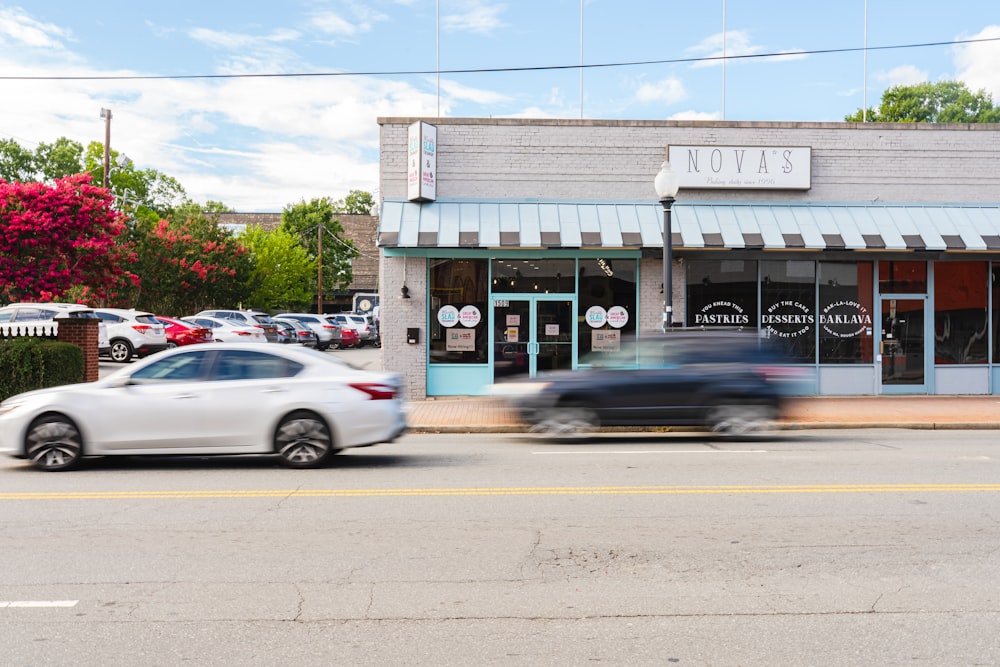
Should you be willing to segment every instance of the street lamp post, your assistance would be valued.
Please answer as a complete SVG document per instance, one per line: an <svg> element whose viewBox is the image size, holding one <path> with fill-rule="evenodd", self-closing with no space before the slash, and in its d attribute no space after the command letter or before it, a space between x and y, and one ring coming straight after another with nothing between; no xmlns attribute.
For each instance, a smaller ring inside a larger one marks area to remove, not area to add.
<svg viewBox="0 0 1000 667"><path fill-rule="evenodd" d="M672 242L671 207L679 188L679 177L671 169L669 162L665 160L653 181L657 196L664 210L663 236L664 262L663 267L663 313L662 330L665 332L674 325L673 318L672 270L673 257Z"/></svg>
<svg viewBox="0 0 1000 667"><path fill-rule="evenodd" d="M105 120L104 162L103 169L103 186L106 190L109 186L110 152L110 132L112 113L110 109L101 108L100 117Z"/></svg>

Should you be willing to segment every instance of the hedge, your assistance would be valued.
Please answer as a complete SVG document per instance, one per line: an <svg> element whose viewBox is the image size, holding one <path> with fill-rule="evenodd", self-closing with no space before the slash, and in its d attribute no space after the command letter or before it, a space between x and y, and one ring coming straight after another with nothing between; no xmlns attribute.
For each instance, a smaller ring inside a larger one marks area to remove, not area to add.
<svg viewBox="0 0 1000 667"><path fill-rule="evenodd" d="M73 344L26 337L0 341L0 401L16 394L42 388L83 382L85 370L84 353L80 347Z"/></svg>

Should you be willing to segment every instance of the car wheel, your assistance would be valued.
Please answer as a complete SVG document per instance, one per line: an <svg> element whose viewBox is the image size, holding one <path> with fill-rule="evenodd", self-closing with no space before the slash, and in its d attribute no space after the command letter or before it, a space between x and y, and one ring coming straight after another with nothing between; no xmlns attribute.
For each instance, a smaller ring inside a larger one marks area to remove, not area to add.
<svg viewBox="0 0 1000 667"><path fill-rule="evenodd" d="M713 432L731 435L740 435L767 429L774 420L774 411L772 407L766 404L754 403L723 403L712 408L708 415L707 423Z"/></svg>
<svg viewBox="0 0 1000 667"><path fill-rule="evenodd" d="M116 362L123 363L130 361L133 355L133 349L130 343L126 340L120 339L116 339L111 342L110 355L111 360Z"/></svg>
<svg viewBox="0 0 1000 667"><path fill-rule="evenodd" d="M173 341L168 341L167 344L167 349L173 349L178 347L178 345Z"/></svg>
<svg viewBox="0 0 1000 667"><path fill-rule="evenodd" d="M290 468L312 468L320 466L333 454L337 451L333 446L330 432L326 424L315 415L307 412L297 412L286 417L277 428L274 442L275 450Z"/></svg>
<svg viewBox="0 0 1000 667"><path fill-rule="evenodd" d="M83 454L83 444L81 435L73 422L66 417L59 415L49 415L35 420L29 427L25 440L25 452L28 459L35 468L45 471L62 471L71 469L78 464Z"/></svg>
<svg viewBox="0 0 1000 667"><path fill-rule="evenodd" d="M574 404L550 408L542 412L539 419L531 428L531 432L557 437L576 436L587 434L596 430L599 425L599 418L593 409L585 405Z"/></svg>

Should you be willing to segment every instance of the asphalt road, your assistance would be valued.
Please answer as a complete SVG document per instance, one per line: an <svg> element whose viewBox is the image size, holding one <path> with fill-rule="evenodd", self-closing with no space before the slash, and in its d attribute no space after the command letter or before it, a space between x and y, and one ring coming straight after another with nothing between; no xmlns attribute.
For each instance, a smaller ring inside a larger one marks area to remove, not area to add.
<svg viewBox="0 0 1000 667"><path fill-rule="evenodd" d="M1000 664L1000 448L994 432L878 431L807 431L772 439L725 441L690 435L605 437L569 444L498 435L412 435L395 444L345 452L326 470L292 471L267 458L98 460L73 473L41 474L12 459L0 459L0 554L0 662L12 665L274 665L803 665Z"/></svg>

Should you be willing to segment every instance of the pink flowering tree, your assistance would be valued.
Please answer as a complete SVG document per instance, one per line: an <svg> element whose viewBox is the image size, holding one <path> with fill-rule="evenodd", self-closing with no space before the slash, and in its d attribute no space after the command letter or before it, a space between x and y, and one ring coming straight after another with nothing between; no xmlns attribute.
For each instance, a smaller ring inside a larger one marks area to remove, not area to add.
<svg viewBox="0 0 1000 667"><path fill-rule="evenodd" d="M0 180L0 302L61 300L71 293L99 300L112 296L119 286L132 282L135 276L129 270L130 253L120 242L126 227L122 216L112 208L112 198L108 191L92 185L90 174L83 173L56 179L52 185L34 182L12 183Z"/></svg>
<svg viewBox="0 0 1000 667"><path fill-rule="evenodd" d="M137 221L130 231L130 251L136 254L136 264L132 267L140 280L138 286L122 291L126 307L136 307L166 316L186 316L209 307L236 307L245 300L252 290L252 259L246 248L208 216L182 214L171 218L154 221Z"/></svg>

